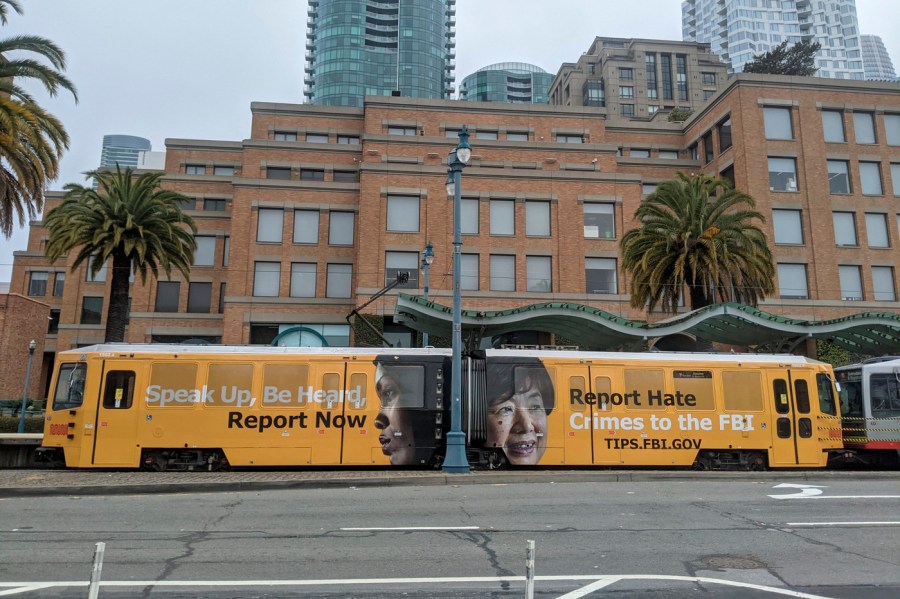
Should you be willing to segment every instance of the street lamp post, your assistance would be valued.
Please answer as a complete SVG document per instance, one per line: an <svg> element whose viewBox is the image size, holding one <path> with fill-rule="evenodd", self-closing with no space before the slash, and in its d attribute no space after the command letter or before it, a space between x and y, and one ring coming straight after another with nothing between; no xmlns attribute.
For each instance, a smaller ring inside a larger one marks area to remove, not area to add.
<svg viewBox="0 0 900 599"><path fill-rule="evenodd" d="M421 263L421 267L423 271L424 282L423 297L427 302L429 298L429 266L433 263L434 257L433 247L430 241L428 241L426 246L422 253ZM429 336L428 332L423 332L423 347L427 347L429 344Z"/></svg>
<svg viewBox="0 0 900 599"><path fill-rule="evenodd" d="M23 434L25 431L25 416L28 393L33 356L36 348L36 342L32 339L28 345L29 353L29 357L27 366L26 377L21 408L19 425L18 426L18 433Z"/></svg>
<svg viewBox="0 0 900 599"><path fill-rule="evenodd" d="M460 221L461 201L461 177L462 171L470 159L472 151L468 142L469 134L465 125L459 133L459 143L449 155L448 162L447 193L453 197L453 228L454 232L453 247L453 286L452 341L451 398L451 429L447 436L447 449L443 467L443 472L464 474L470 472L465 449L465 437L461 425L462 416L461 409L461 306L460 283L461 259L461 225Z"/></svg>

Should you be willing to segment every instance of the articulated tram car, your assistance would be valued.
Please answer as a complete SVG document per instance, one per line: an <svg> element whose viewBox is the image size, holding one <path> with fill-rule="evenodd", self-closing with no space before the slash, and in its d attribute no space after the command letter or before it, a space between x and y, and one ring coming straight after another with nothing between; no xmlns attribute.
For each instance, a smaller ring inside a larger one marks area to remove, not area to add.
<svg viewBox="0 0 900 599"><path fill-rule="evenodd" d="M66 466L81 468L217 469L222 467L339 466L436 466L441 463L451 425L451 352L443 349L394 349L298 348L108 344L60 352L51 385L52 395L46 418L43 451L61 452ZM595 353L560 351L487 350L463 358L459 418L472 466L523 466L686 467L718 469L806 468L825 467L829 453L843 448L830 365L790 355L643 353Z"/></svg>
<svg viewBox="0 0 900 599"><path fill-rule="evenodd" d="M874 358L861 363L834 369L838 385L845 446L859 462L879 466L900 466L900 357Z"/></svg>

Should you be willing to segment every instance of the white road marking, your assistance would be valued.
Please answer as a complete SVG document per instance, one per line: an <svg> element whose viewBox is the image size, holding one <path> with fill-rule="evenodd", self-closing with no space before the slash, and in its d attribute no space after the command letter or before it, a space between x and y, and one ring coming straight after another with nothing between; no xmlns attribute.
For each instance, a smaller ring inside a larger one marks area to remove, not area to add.
<svg viewBox="0 0 900 599"><path fill-rule="evenodd" d="M844 522L794 522L784 523L788 526L807 526L811 527L824 526L900 526L900 521L878 521L856 522L851 522L848 521Z"/></svg>
<svg viewBox="0 0 900 599"><path fill-rule="evenodd" d="M558 599L578 599L614 583L618 580L616 577L611 577L607 579L602 579L576 590L559 597Z"/></svg>
<svg viewBox="0 0 900 599"><path fill-rule="evenodd" d="M422 526L420 527L354 527L340 528L341 531L427 531L472 530L477 530L481 528L477 526Z"/></svg>
<svg viewBox="0 0 900 599"><path fill-rule="evenodd" d="M807 498L821 495L823 487L815 485L795 484L787 483L783 483L772 487L776 489L783 488L799 489L801 491L795 493L778 495L769 495L769 497L776 499L784 499Z"/></svg>

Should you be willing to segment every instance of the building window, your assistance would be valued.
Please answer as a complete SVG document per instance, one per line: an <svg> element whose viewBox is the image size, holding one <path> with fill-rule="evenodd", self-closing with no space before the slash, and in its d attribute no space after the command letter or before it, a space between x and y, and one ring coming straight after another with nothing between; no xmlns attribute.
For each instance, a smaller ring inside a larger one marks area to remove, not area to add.
<svg viewBox="0 0 900 599"><path fill-rule="evenodd" d="M316 297L316 279L317 267L316 263L292 263L291 268L290 297Z"/></svg>
<svg viewBox="0 0 900 599"><path fill-rule="evenodd" d="M652 115L658 112L659 108L659 105L655 105L651 104L647 106L648 114Z"/></svg>
<svg viewBox="0 0 900 599"><path fill-rule="evenodd" d="M214 166L213 171L214 176L234 176L235 172L235 168L232 166Z"/></svg>
<svg viewBox="0 0 900 599"><path fill-rule="evenodd" d="M841 291L841 299L844 301L858 301L863 299L860 268L859 266L851 265L839 265L839 276Z"/></svg>
<svg viewBox="0 0 900 599"><path fill-rule="evenodd" d="M793 139L793 135L791 117L791 109L778 107L764 107L764 120L765 134L767 139L779 140L789 140Z"/></svg>
<svg viewBox="0 0 900 599"><path fill-rule="evenodd" d="M191 211L196 209L196 198L188 198L183 200L178 203L179 207L182 211Z"/></svg>
<svg viewBox="0 0 900 599"><path fill-rule="evenodd" d="M583 204L584 222L584 238L594 238L611 239L615 237L616 233L613 204L587 203Z"/></svg>
<svg viewBox="0 0 900 599"><path fill-rule="evenodd" d="M893 146L900 146L900 114L884 114L885 134L886 144Z"/></svg>
<svg viewBox="0 0 900 599"><path fill-rule="evenodd" d="M490 289L493 291L502 291L511 292L516 290L515 267L515 256L505 255L490 255Z"/></svg>
<svg viewBox="0 0 900 599"><path fill-rule="evenodd" d="M893 195L900 196L900 164L896 163L891 163L890 168L891 172L892 186Z"/></svg>
<svg viewBox="0 0 900 599"><path fill-rule="evenodd" d="M658 158L665 160L677 160L679 156L677 150L658 150Z"/></svg>
<svg viewBox="0 0 900 599"><path fill-rule="evenodd" d="M550 202L540 201L526 201L525 205L526 211L526 236L551 236L550 209Z"/></svg>
<svg viewBox="0 0 900 599"><path fill-rule="evenodd" d="M172 313L178 313L180 290L180 282L176 281L158 281L157 286L155 308L155 312Z"/></svg>
<svg viewBox="0 0 900 599"><path fill-rule="evenodd" d="M707 100L715 94L715 91L711 90L703 90L703 100Z"/></svg>
<svg viewBox="0 0 900 599"><path fill-rule="evenodd" d="M388 128L388 135L412 136L416 136L418 132L417 127L390 126Z"/></svg>
<svg viewBox="0 0 900 599"><path fill-rule="evenodd" d="M353 135L340 135L340 133L337 137L337 143L340 145L360 145L360 137Z"/></svg>
<svg viewBox="0 0 900 599"><path fill-rule="evenodd" d="M461 234L479 235L479 199L467 199L463 198L460 203L460 230Z"/></svg>
<svg viewBox="0 0 900 599"><path fill-rule="evenodd" d="M90 282L105 283L107 279L108 264L104 263L96 274L92 274L93 264L95 260L95 256L90 256L86 262L86 274L85 281Z"/></svg>
<svg viewBox="0 0 900 599"><path fill-rule="evenodd" d="M479 261L479 254L461 254L460 267L460 290L478 290L480 286Z"/></svg>
<svg viewBox="0 0 900 599"><path fill-rule="evenodd" d="M880 172L880 163L876 162L861 162L859 163L860 175L860 186L863 195L883 195L883 191Z"/></svg>
<svg viewBox="0 0 900 599"><path fill-rule="evenodd" d="M206 282L190 282L189 287L188 307L187 309L188 313L210 313L211 303L212 283Z"/></svg>
<svg viewBox="0 0 900 599"><path fill-rule="evenodd" d="M798 190L796 170L796 160L793 158L784 158L768 157L769 182L771 191L787 191L794 192Z"/></svg>
<svg viewBox="0 0 900 599"><path fill-rule="evenodd" d="M352 264L327 264L326 291L326 297L333 298L351 298Z"/></svg>
<svg viewBox="0 0 900 599"><path fill-rule="evenodd" d="M552 291L551 267L551 257L547 256L526 256L526 291L531 292L541 292L548 293Z"/></svg>
<svg viewBox="0 0 900 599"><path fill-rule="evenodd" d="M719 174L720 178L728 182L732 188L736 188L734 165L732 164L723 169Z"/></svg>
<svg viewBox="0 0 900 599"><path fill-rule="evenodd" d="M702 137L704 152L704 158L706 163L710 163L714 159L713 134L711 129Z"/></svg>
<svg viewBox="0 0 900 599"><path fill-rule="evenodd" d="M335 170L337 171L333 171L333 182L352 183L358 183L358 171L339 171Z"/></svg>
<svg viewBox="0 0 900 599"><path fill-rule="evenodd" d="M329 245L339 245L352 246L354 243L354 238L355 212L343 212L333 211L329 213Z"/></svg>
<svg viewBox="0 0 900 599"><path fill-rule="evenodd" d="M642 183L642 195L647 196L653 193L657 190L658 185L654 183Z"/></svg>
<svg viewBox="0 0 900 599"><path fill-rule="evenodd" d="M59 272L55 274L55 278L53 290L53 297L62 297L64 292L65 277L65 273Z"/></svg>
<svg viewBox="0 0 900 599"><path fill-rule="evenodd" d="M191 175L206 175L206 168L204 165L190 164L185 165L185 173Z"/></svg>
<svg viewBox="0 0 900 599"><path fill-rule="evenodd" d="M844 129L843 112L831 110L822 110L822 122L824 137L824 141L828 142L841 143L846 142Z"/></svg>
<svg viewBox="0 0 900 599"><path fill-rule="evenodd" d="M394 232L418 232L420 224L419 220L420 212L420 198L417 196L388 196L387 201L387 231Z"/></svg>
<svg viewBox="0 0 900 599"><path fill-rule="evenodd" d="M634 90L633 86L620 86L619 90L619 94L620 98L626 98L630 99L634 97Z"/></svg>
<svg viewBox="0 0 900 599"><path fill-rule="evenodd" d="M392 252L390 251L385 253L385 285L395 281L400 273L408 273L408 279L406 283L399 284L396 288L418 288L419 254L416 252Z"/></svg>
<svg viewBox="0 0 900 599"><path fill-rule="evenodd" d="M194 254L194 259L193 266L214 266L215 260L216 239L212 236L196 236L195 240L197 244L197 248Z"/></svg>
<svg viewBox="0 0 900 599"><path fill-rule="evenodd" d="M702 72L702 81L703 85L716 85L716 74L713 72Z"/></svg>
<svg viewBox="0 0 900 599"><path fill-rule="evenodd" d="M880 213L866 213L865 216L867 241L870 248L888 248L890 244L888 235L886 214Z"/></svg>
<svg viewBox="0 0 900 599"><path fill-rule="evenodd" d="M300 180L307 181L324 181L324 170L316 169L300 169Z"/></svg>
<svg viewBox="0 0 900 599"><path fill-rule="evenodd" d="M218 314L224 314L225 301L226 295L226 288L227 284L223 282L220 285L220 289L218 305Z"/></svg>
<svg viewBox="0 0 900 599"><path fill-rule="evenodd" d="M475 138L481 140L498 140L498 131L486 131L480 130L476 132Z"/></svg>
<svg viewBox="0 0 900 599"><path fill-rule="evenodd" d="M777 274L779 282L779 297L782 299L808 299L808 291L806 269L806 264L787 264L779 263L777 266Z"/></svg>
<svg viewBox="0 0 900 599"><path fill-rule="evenodd" d="M557 134L556 139L557 143L580 144L584 143L583 135Z"/></svg>
<svg viewBox="0 0 900 599"><path fill-rule="evenodd" d="M230 237L227 236L223 238L223 259L222 266L226 268L229 264L230 244Z"/></svg>
<svg viewBox="0 0 900 599"><path fill-rule="evenodd" d="M203 199L203 209L206 211L225 211L226 207L226 200L222 199Z"/></svg>
<svg viewBox="0 0 900 599"><path fill-rule="evenodd" d="M306 143L325 144L329 143L329 138L328 134L306 133Z"/></svg>
<svg viewBox="0 0 900 599"><path fill-rule="evenodd" d="M592 80L590 79L585 81L582 87L583 97L583 106L600 107L605 107L605 88L603 80Z"/></svg>
<svg viewBox="0 0 900 599"><path fill-rule="evenodd" d="M103 297L82 297L82 307L80 320L80 324L91 325L99 325L101 322L101 315L103 307Z"/></svg>
<svg viewBox="0 0 900 599"><path fill-rule="evenodd" d="M507 132L506 137L507 141L529 141L528 132Z"/></svg>
<svg viewBox="0 0 900 599"><path fill-rule="evenodd" d="M633 68L619 67L618 71L619 73L619 79L626 80L633 80Z"/></svg>
<svg viewBox="0 0 900 599"><path fill-rule="evenodd" d="M631 117L635 116L634 104L628 104L624 103L620 105L620 112L621 116L627 117Z"/></svg>
<svg viewBox="0 0 900 599"><path fill-rule="evenodd" d="M585 267L586 293L593 294L617 294L617 268L616 259L612 258L586 258Z"/></svg>
<svg viewBox="0 0 900 599"><path fill-rule="evenodd" d="M631 157L636 158L650 158L650 150L646 149L631 149L629 153Z"/></svg>
<svg viewBox="0 0 900 599"><path fill-rule="evenodd" d="M874 291L874 301L895 301L896 298L893 267L887 266L872 266L872 275Z"/></svg>
<svg viewBox="0 0 900 599"><path fill-rule="evenodd" d="M283 209L268 209L260 208L258 211L258 217L257 242L278 243L282 242L283 222Z"/></svg>
<svg viewBox="0 0 900 599"><path fill-rule="evenodd" d="M678 100L684 102L688 101L687 65L686 67L687 58L686 55L676 55L676 85L678 92Z"/></svg>
<svg viewBox="0 0 900 599"><path fill-rule="evenodd" d="M314 244L318 243L319 229L319 210L295 210L294 215L294 220L293 243L300 244Z"/></svg>
<svg viewBox="0 0 900 599"><path fill-rule="evenodd" d="M872 144L876 143L874 124L874 114L865 112L853 112L853 118L856 142L859 144Z"/></svg>
<svg viewBox="0 0 900 599"><path fill-rule="evenodd" d="M288 167L267 167L266 172L266 178L272 180L291 180L291 169Z"/></svg>
<svg viewBox="0 0 900 599"><path fill-rule="evenodd" d="M856 247L858 243L855 224L855 214L851 212L833 212L833 222L836 246L852 247Z"/></svg>
<svg viewBox="0 0 900 599"><path fill-rule="evenodd" d="M490 200L490 235L515 235L515 200Z"/></svg>
<svg viewBox="0 0 900 599"><path fill-rule="evenodd" d="M259 297L279 297L280 275L281 266L280 262L274 262L256 261L254 264L254 288L253 295Z"/></svg>
<svg viewBox="0 0 900 599"><path fill-rule="evenodd" d="M297 142L297 132L275 131L272 138L277 141Z"/></svg>
<svg viewBox="0 0 900 599"><path fill-rule="evenodd" d="M35 272L30 272L30 277L28 294L29 296L42 297L46 295L48 280L48 272Z"/></svg>
<svg viewBox="0 0 900 599"><path fill-rule="evenodd" d="M830 194L850 194L850 188L848 162L839 160L828 160L827 165L829 181Z"/></svg>
<svg viewBox="0 0 900 599"><path fill-rule="evenodd" d="M720 153L733 146L732 133L732 123L730 117L729 117L719 122L717 126L719 141L719 149Z"/></svg>
<svg viewBox="0 0 900 599"><path fill-rule="evenodd" d="M58 334L61 313L61 309L51 309L50 311L48 328L47 335L54 335Z"/></svg>
<svg viewBox="0 0 900 599"><path fill-rule="evenodd" d="M800 210L791 210L773 209L774 240L776 244L801 245L804 243Z"/></svg>

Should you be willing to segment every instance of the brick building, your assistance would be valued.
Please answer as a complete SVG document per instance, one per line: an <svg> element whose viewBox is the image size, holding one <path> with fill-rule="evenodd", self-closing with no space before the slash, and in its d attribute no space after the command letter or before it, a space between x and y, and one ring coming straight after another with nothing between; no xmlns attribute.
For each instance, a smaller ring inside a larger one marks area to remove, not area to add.
<svg viewBox="0 0 900 599"><path fill-rule="evenodd" d="M8 294L0 294L0 354L3 358L0 362L0 400L22 400L29 358L29 346L31 339L36 342L29 382L28 399L41 399L45 397L45 390L49 373L52 368L52 356L46 356L44 351L49 311L49 307L46 303L14 293Z"/></svg>
<svg viewBox="0 0 900 599"><path fill-rule="evenodd" d="M740 75L728 80L686 123L610 120L602 107L571 107L370 97L362 109L254 102L250 135L245 141L167 140L165 185L193 198L187 208L198 224L198 250L190 282L179 279L132 285L128 342L201 340L233 344L270 343L277 334L296 325L336 346L356 343L346 316L404 270L411 274L403 292L422 293L418 265L427 241L434 245L435 260L430 269L430 300L451 305L452 203L445 192L447 157L463 124L472 132L473 158L462 177L462 292L464 310L499 310L548 301L578 302L628 318L663 319L629 307L628 278L620 269L618 245L644 195L680 171L720 174L757 199L777 264L778 292L759 307L776 314L819 321L866 311L897 311L896 273L900 243L900 86L886 83ZM63 262L50 266L42 256L47 230L34 221L27 250L16 253L10 291L51 305L50 331L42 341L49 360L56 351L102 341L108 282L87 280L84 268L73 274ZM383 317L385 336L405 347L419 343L414 332L392 323L396 292L388 293L362 312ZM522 331L518 343L553 343L547 335ZM48 210L60 201L59 193L47 196Z"/></svg>

